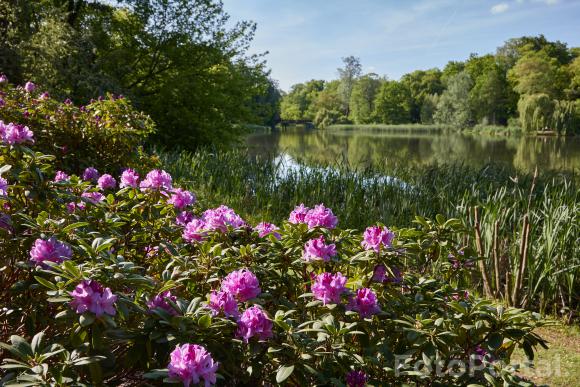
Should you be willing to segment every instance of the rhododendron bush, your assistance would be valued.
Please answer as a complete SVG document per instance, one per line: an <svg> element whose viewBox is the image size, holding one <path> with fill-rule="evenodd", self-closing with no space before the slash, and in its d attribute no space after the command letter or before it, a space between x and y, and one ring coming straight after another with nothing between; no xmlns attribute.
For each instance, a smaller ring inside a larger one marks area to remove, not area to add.
<svg viewBox="0 0 580 387"><path fill-rule="evenodd" d="M89 167L77 175L54 167L55 157L34 151L35 133L22 132L17 141L3 139L0 148L0 298L1 384L38 385L153 385L175 382L185 385L329 385L344 386L420 384L428 385L520 383L509 360L513 350L521 346L531 358L535 347L545 343L533 330L542 323L536 314L501 306L469 294L463 286L477 257L454 242L463 231L456 220L419 220L415 229L393 229L379 224L362 231L340 229L340 220L325 205L298 205L284 224L273 225L266 221L252 226L227 206L208 209L199 208L194 193L177 187L169 174L161 170L148 171L128 169L119 173ZM445 281L428 277L436 269Z"/></svg>

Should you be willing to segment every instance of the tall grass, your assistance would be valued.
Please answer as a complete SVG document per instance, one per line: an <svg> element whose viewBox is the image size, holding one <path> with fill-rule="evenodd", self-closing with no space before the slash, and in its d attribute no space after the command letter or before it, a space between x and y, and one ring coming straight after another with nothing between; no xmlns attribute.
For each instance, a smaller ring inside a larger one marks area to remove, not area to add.
<svg viewBox="0 0 580 387"><path fill-rule="evenodd" d="M278 222L286 218L296 204L312 205L321 202L333 209L343 226L361 229L378 221L395 226L409 226L416 215L434 217L437 213L462 219L470 234L467 242L476 250L476 234L480 235L481 255L486 256L484 270L489 278L490 297L502 298L509 304L569 315L577 312L579 304L580 274L580 192L575 175L553 173L541 174L535 178L532 174L520 173L493 164L477 169L458 164L423 167L400 165L385 166L380 169L355 170L340 160L332 166L283 165L285 161L267 156L250 156L242 150L216 152L202 151L195 153L159 153L166 168L174 177L198 192L208 206L227 203L254 223L263 220ZM400 179L389 183L384 176L391 176ZM480 279L474 286L484 289ZM521 267L522 273L519 286L517 277Z"/></svg>

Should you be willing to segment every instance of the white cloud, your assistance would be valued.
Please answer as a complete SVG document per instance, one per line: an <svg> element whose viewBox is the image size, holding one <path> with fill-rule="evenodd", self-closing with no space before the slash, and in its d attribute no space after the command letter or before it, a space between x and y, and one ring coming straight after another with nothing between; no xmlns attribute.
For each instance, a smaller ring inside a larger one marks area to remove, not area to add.
<svg viewBox="0 0 580 387"><path fill-rule="evenodd" d="M545 0L544 2L548 5L553 5L558 3L560 1L558 0Z"/></svg>
<svg viewBox="0 0 580 387"><path fill-rule="evenodd" d="M500 3L496 5L494 5L491 9L491 13L494 14L498 14L506 12L509 8L509 5L506 3Z"/></svg>

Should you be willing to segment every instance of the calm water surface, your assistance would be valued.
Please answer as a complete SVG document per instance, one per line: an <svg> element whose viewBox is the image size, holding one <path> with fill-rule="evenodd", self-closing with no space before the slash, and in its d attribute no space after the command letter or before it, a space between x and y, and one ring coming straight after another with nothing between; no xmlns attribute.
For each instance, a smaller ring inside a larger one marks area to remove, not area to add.
<svg viewBox="0 0 580 387"><path fill-rule="evenodd" d="M422 165L438 163L462 162L468 165L478 167L490 162L500 163L527 171L533 171L536 166L541 170L551 169L555 170L580 171L580 137L533 137L515 136L507 137L454 133L413 129L370 129L366 128L330 129L324 130L291 128L286 130L251 134L247 140L252 152L273 154L289 159L328 164L347 161L351 166L378 166L388 163L401 162Z"/></svg>

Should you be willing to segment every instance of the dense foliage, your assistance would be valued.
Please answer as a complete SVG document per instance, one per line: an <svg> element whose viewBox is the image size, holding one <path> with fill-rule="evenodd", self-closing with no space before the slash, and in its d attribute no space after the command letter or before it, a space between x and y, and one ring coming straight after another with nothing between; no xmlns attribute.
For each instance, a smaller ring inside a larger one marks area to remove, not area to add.
<svg viewBox="0 0 580 387"><path fill-rule="evenodd" d="M35 134L21 125L10 124L1 134L0 227L0 294L1 382L6 385L69 385L74 384L141 385L163 380L197 384L250 385L284 383L292 385L328 384L340 386L416 383L434 385L465 384L530 384L519 380L508 360L514 348L522 347L530 357L544 341L533 332L540 318L533 313L498 305L466 292L465 285L479 256L455 241L466 232L459 221L438 216L435 223L418 217L418 227L390 230L383 226L368 227L364 233L335 227L340 220L325 206L297 206L280 229L265 222L252 227L226 206L202 211L191 192L174 187L171 176L166 172L125 170L119 178L88 168L80 178L53 169L54 156L45 155L28 148ZM444 274L445 281L429 278L430 269Z"/></svg>
<svg viewBox="0 0 580 387"><path fill-rule="evenodd" d="M144 114L136 111L124 97L111 95L91 101L85 106L75 106L69 99L62 102L56 100L30 81L23 86L15 86L9 83L5 76L0 76L0 125L16 122L20 122L34 132L35 148L41 151L57 155L55 162L56 167L78 172L89 166L113 169L150 163L147 157L140 149L149 135L155 131L152 120Z"/></svg>
<svg viewBox="0 0 580 387"><path fill-rule="evenodd" d="M168 146L177 145L191 149L200 144L233 142L244 129L243 124L269 124L276 115L279 95L270 91L277 86L269 79L262 57L246 53L256 28L254 23L243 21L231 23L219 0L152 0L92 1L86 0L45 0L41 1L3 1L0 5L0 73L4 73L15 83L23 83L29 80L43 85L52 96L61 100L68 98L83 105L107 92L126 95L157 123L156 141Z"/></svg>
<svg viewBox="0 0 580 387"><path fill-rule="evenodd" d="M577 290L580 286L580 247L577 242L580 237L580 189L576 175L544 172L536 176L494 165L475 168L459 165L414 166L409 164L377 166L363 170L334 164L330 167L324 157L313 154L306 164L292 165L267 157L250 157L243 151L229 152L198 152L194 155L167 153L159 154L164 167L179 180L203 193L206 205L217 205L223 202L241 209L244 215L258 221L263 217L278 222L284 219L295 203L311 201L323 202L333 208L345 227L361 229L367 225L369 219L376 219L386 224L408 227L416 215L432 218L438 214L460 218L469 233L456 240L457 244L465 244L485 258L478 270L488 278L476 277L470 285L491 297L503 299L507 303L563 316L570 320L577 318L580 305ZM433 276L441 274L434 270Z"/></svg>
<svg viewBox="0 0 580 387"><path fill-rule="evenodd" d="M524 131L551 130L564 134L580 132L580 104L578 84L580 64L578 48L569 48L562 42L550 42L541 35L537 37L525 37L508 40L496 53L481 56L473 54L464 62L451 61L442 69L419 70L403 75L399 81L389 80L372 73L361 74L359 61L353 57L344 58L345 66L339 69L340 80L328 82L315 80L295 85L282 100L281 113L283 119L300 120L311 120L320 127L347 122L358 124L380 123L385 124L417 123L430 124L434 122L462 129L479 124L505 125L514 124L519 117ZM540 108L536 103L541 95L547 99ZM349 91L346 103L344 89Z"/></svg>

